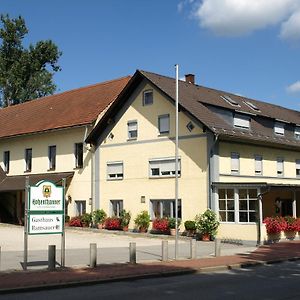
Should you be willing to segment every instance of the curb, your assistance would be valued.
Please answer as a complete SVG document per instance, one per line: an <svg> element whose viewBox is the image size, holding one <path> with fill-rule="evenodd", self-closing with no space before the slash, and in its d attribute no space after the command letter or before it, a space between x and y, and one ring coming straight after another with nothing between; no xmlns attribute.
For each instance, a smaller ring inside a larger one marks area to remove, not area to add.
<svg viewBox="0 0 300 300"><path fill-rule="evenodd" d="M88 286L92 285L133 280L147 279L161 277L168 277L184 275L193 274L214 272L221 271L243 269L275 264L289 261L292 262L300 260L300 257L289 257L291 258L279 259L275 259L267 261L257 261L224 265L215 266L198 268L199 269L191 269L189 268L170 271L159 271L146 274L130 275L122 276L111 278L107 278L84 280L65 282L52 283L47 285L39 285L23 287L11 288L0 289L0 295L5 294L10 294L26 292L32 291L36 291L58 289L75 287L80 286Z"/></svg>

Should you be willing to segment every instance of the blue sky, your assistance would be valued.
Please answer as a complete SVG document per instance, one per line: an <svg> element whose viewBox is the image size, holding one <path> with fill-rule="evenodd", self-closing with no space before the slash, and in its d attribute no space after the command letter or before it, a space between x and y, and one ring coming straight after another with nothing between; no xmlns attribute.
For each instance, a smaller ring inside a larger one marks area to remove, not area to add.
<svg viewBox="0 0 300 300"><path fill-rule="evenodd" d="M59 63L63 70L54 76L59 92L131 74L137 69L141 69L169 76L175 76L174 64L179 63L181 78L187 73L194 73L198 84L223 90L295 109L300 110L300 0L143 0L71 0L53 0L49 1L31 0L0 0L0 13L8 13L12 18L21 15L25 18L29 33L25 43L32 43L44 39L52 39L63 53Z"/></svg>

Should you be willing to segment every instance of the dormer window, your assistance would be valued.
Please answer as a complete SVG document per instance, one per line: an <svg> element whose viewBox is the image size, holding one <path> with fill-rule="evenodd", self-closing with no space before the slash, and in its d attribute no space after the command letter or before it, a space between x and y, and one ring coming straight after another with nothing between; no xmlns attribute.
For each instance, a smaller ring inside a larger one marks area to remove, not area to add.
<svg viewBox="0 0 300 300"><path fill-rule="evenodd" d="M274 133L278 135L284 136L284 124L279 122L275 122L274 127Z"/></svg>
<svg viewBox="0 0 300 300"><path fill-rule="evenodd" d="M260 109L255 105L251 102L247 101L244 101L245 104L253 110L256 111L260 111Z"/></svg>
<svg viewBox="0 0 300 300"><path fill-rule="evenodd" d="M299 140L300 140L300 127L298 126L296 126L295 129L294 134L296 139Z"/></svg>
<svg viewBox="0 0 300 300"><path fill-rule="evenodd" d="M240 114L235 114L234 117L234 127L236 127L245 129L249 129L250 127L250 118L247 116Z"/></svg>
<svg viewBox="0 0 300 300"><path fill-rule="evenodd" d="M219 96L228 103L233 106L240 107L239 103L237 102L229 96L227 95L221 95L223 96Z"/></svg>

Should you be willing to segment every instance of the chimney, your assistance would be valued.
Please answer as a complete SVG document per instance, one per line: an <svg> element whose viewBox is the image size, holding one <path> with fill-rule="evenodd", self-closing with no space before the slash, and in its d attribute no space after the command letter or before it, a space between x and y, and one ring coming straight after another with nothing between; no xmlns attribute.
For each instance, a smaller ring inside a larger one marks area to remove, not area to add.
<svg viewBox="0 0 300 300"><path fill-rule="evenodd" d="M193 74L186 74L185 77L185 81L188 83L195 84L195 75Z"/></svg>

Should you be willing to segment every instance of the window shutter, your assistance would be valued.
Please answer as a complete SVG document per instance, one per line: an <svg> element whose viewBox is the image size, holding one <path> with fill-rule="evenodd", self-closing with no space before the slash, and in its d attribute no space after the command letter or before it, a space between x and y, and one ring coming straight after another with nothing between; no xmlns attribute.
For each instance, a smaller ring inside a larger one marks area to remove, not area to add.
<svg viewBox="0 0 300 300"><path fill-rule="evenodd" d="M234 126L239 127L245 128L249 128L250 126L250 124L249 117L241 115L235 115L234 118Z"/></svg>
<svg viewBox="0 0 300 300"><path fill-rule="evenodd" d="M136 131L137 129L137 122L129 122L128 125L128 130L131 131Z"/></svg>
<svg viewBox="0 0 300 300"><path fill-rule="evenodd" d="M168 132L169 132L169 115L165 115L163 116L159 116L159 130L161 133Z"/></svg>
<svg viewBox="0 0 300 300"><path fill-rule="evenodd" d="M109 164L107 165L108 169L108 174L122 174L123 172L123 163L112 163L114 164Z"/></svg>
<svg viewBox="0 0 300 300"><path fill-rule="evenodd" d="M231 156L231 171L235 172L239 172L239 154L237 153L232 153Z"/></svg>
<svg viewBox="0 0 300 300"><path fill-rule="evenodd" d="M284 124L282 123L275 123L274 128L275 133L277 134L284 135Z"/></svg>

